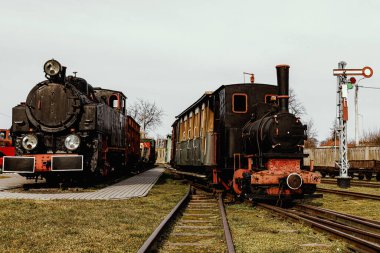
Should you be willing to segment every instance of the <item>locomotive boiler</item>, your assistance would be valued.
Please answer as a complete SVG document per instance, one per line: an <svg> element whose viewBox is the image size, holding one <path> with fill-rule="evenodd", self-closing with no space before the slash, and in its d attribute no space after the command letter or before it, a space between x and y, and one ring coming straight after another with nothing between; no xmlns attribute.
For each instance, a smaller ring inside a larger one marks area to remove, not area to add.
<svg viewBox="0 0 380 253"><path fill-rule="evenodd" d="M315 197L316 186L320 181L320 175L303 167L303 145L306 138L306 126L302 124L299 118L289 112L288 108L289 90L289 66L280 64L277 68L278 86L266 84L252 83L225 85L213 92L207 92L197 101L179 115L173 125L173 147L172 151L173 165L180 169L206 175L210 183L215 187L233 191L238 195L257 200L280 199L292 200L298 198Z"/></svg>
<svg viewBox="0 0 380 253"><path fill-rule="evenodd" d="M16 157L4 157L3 172L15 172L28 177L43 176L49 181L54 181L61 178L75 177L85 179L100 175L104 176L113 171L125 169L127 162L137 161L139 157L139 125L130 117L126 113L126 97L122 92L106 89L92 87L85 79L74 76L66 76L66 68L55 60L49 60L44 64L45 80L35 85L28 94L26 101L13 108L12 115L12 135L16 151Z"/></svg>

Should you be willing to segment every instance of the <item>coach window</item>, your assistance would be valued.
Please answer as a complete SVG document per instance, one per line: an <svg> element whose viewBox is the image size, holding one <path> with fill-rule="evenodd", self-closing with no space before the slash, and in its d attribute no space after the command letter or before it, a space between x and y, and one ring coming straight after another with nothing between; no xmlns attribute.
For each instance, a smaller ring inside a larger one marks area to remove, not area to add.
<svg viewBox="0 0 380 253"><path fill-rule="evenodd" d="M126 99L124 98L122 98L121 103L122 101L121 105L123 114L125 114L125 110L126 108L125 107L126 103Z"/></svg>
<svg viewBox="0 0 380 253"><path fill-rule="evenodd" d="M183 120L182 118L180 121L179 136L179 140L182 141L183 139L183 132L184 127L183 123L184 125Z"/></svg>
<svg viewBox="0 0 380 253"><path fill-rule="evenodd" d="M202 104L201 115L201 125L200 136L203 137L205 136L205 132L207 131L205 131L206 119L206 109L205 104Z"/></svg>
<svg viewBox="0 0 380 253"><path fill-rule="evenodd" d="M197 108L195 109L194 124L194 139L199 137L199 133L200 117L199 108Z"/></svg>
<svg viewBox="0 0 380 253"><path fill-rule="evenodd" d="M193 131L193 112L190 112L189 116L189 120L188 135L188 139L192 139L193 137L192 133Z"/></svg>
<svg viewBox="0 0 380 253"><path fill-rule="evenodd" d="M175 126L175 128L173 132L174 136L176 136L176 142L178 143L180 140L180 134L179 136L180 130L179 131L180 126L180 122L178 121Z"/></svg>
<svg viewBox="0 0 380 253"><path fill-rule="evenodd" d="M183 130L183 141L185 141L187 137L186 135L187 131L187 126L188 128L187 123L187 116L184 117Z"/></svg>
<svg viewBox="0 0 380 253"><path fill-rule="evenodd" d="M232 111L235 113L245 113L248 111L247 104L247 94L241 93L235 93L237 94L233 94L232 101L233 106Z"/></svg>

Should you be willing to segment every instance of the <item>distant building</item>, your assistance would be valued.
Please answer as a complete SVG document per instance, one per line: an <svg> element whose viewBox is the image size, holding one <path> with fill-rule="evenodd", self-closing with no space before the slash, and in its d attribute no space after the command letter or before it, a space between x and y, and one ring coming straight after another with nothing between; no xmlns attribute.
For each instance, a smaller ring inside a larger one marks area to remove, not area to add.
<svg viewBox="0 0 380 253"><path fill-rule="evenodd" d="M165 162L168 163L170 163L171 157L172 141L172 137L171 135L167 135L166 150Z"/></svg>
<svg viewBox="0 0 380 253"><path fill-rule="evenodd" d="M157 158L156 163L170 163L171 157L172 140L172 136L170 135L165 136L168 138L164 139L157 139L156 144L156 152Z"/></svg>
<svg viewBox="0 0 380 253"><path fill-rule="evenodd" d="M157 139L156 144L156 152L157 156L156 163L166 163L166 149L167 139Z"/></svg>

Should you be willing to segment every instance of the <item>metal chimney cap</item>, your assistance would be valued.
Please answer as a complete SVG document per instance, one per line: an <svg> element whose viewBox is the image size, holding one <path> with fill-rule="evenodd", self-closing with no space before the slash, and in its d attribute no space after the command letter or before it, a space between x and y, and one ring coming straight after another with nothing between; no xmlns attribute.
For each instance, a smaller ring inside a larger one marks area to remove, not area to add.
<svg viewBox="0 0 380 253"><path fill-rule="evenodd" d="M276 68L290 68L290 66L286 64L279 64L281 65L276 65Z"/></svg>

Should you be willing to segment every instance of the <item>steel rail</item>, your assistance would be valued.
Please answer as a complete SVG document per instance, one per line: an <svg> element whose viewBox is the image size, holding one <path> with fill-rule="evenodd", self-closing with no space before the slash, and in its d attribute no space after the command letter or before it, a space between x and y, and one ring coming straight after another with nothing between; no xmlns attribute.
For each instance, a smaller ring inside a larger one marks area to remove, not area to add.
<svg viewBox="0 0 380 253"><path fill-rule="evenodd" d="M379 230L369 231L374 228L372 226L368 227L365 226L367 225L363 225L363 227L358 228L354 225L358 225L356 223L353 225L349 223L353 220L348 217L347 222L341 222L345 220L344 219L344 218L338 221L332 220L331 221L329 217L325 217L321 218L318 216L313 215L315 214L310 214L299 212L298 210L296 211L292 211L294 212L299 216L310 220L315 221L321 224L332 227L336 229L367 241L370 242L378 244L380 247L380 237ZM344 216L342 213L342 217Z"/></svg>
<svg viewBox="0 0 380 253"><path fill-rule="evenodd" d="M166 217L155 230L151 235L144 243L138 251L138 253L143 253L150 252L154 251L157 246L157 241L166 229L177 215L179 212L189 200L190 195L191 191L191 187L189 187L188 191L186 194L178 203Z"/></svg>
<svg viewBox="0 0 380 253"><path fill-rule="evenodd" d="M361 198L376 200L380 200L380 195L376 195L370 194L360 193L349 191L334 190L330 189L323 188L317 187L317 191L326 193L330 193L340 195L344 195Z"/></svg>
<svg viewBox="0 0 380 253"><path fill-rule="evenodd" d="M265 204L260 203L256 205L264 208L294 219L300 221L304 222L305 224L322 231L326 231L330 233L335 236L345 240L357 250L364 252L380 252L380 245L376 243L354 236L348 233L347 230L342 231L336 228L336 223L332 222L324 222L321 225L321 219L308 215L303 214L302 217L299 213L293 212L289 212L289 210ZM355 233L359 233L359 231L355 229ZM366 236L371 233L365 232Z"/></svg>
<svg viewBox="0 0 380 253"><path fill-rule="evenodd" d="M363 187L376 188L380 188L380 184L378 183L361 182L355 181L351 181L350 184L352 186ZM322 179L321 183L326 184L336 185L337 183L337 181L335 180Z"/></svg>
<svg viewBox="0 0 380 253"><path fill-rule="evenodd" d="M225 210L223 201L222 196L223 195L219 194L218 199L219 207L222 218L222 221L224 230L225 240L227 245L228 253L235 253L235 248L233 242L232 236L230 230Z"/></svg>
<svg viewBox="0 0 380 253"><path fill-rule="evenodd" d="M357 216L353 215L340 213L333 210L326 209L319 207L308 205L296 205L295 207L303 211L311 212L314 214L320 215L324 215L335 220L340 221L347 221L352 225L356 224L355 225L361 228L366 228L364 229L369 230L380 231L380 221L372 220Z"/></svg>

